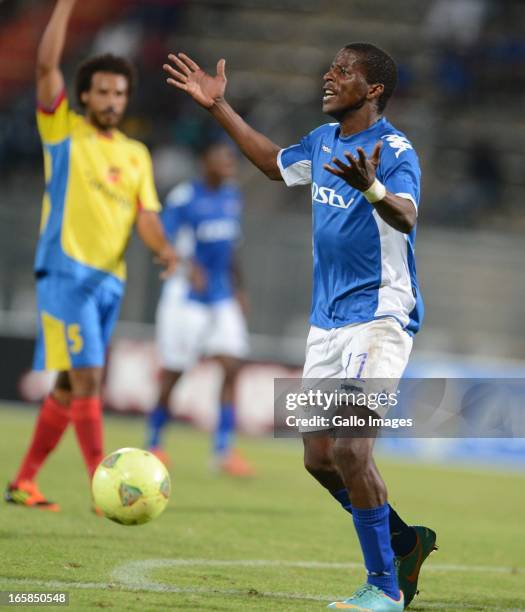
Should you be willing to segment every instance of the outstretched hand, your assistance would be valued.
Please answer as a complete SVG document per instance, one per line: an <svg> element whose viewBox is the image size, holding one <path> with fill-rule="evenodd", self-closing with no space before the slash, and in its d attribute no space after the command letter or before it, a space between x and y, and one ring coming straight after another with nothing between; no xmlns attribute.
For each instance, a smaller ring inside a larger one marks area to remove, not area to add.
<svg viewBox="0 0 525 612"><path fill-rule="evenodd" d="M367 157L362 147L357 148L358 159L348 152L344 153L348 163L343 162L337 158L332 159L335 168L325 163L323 168L334 175L343 179L351 186L361 191L365 191L371 186L375 179L377 168L379 164L379 157L383 142L379 141L376 145L370 157Z"/></svg>
<svg viewBox="0 0 525 612"><path fill-rule="evenodd" d="M178 257L175 251L171 245L166 245L156 256L154 259L154 262L164 267L159 276L163 280L165 280L174 274L176 269L178 265Z"/></svg>
<svg viewBox="0 0 525 612"><path fill-rule="evenodd" d="M212 76L203 71L196 62L183 53L169 54L168 58L172 64L167 63L163 65L163 69L169 76L167 83L186 92L199 104L205 108L209 109L220 99L224 96L227 81L225 73L225 59L220 59L217 64L217 74Z"/></svg>

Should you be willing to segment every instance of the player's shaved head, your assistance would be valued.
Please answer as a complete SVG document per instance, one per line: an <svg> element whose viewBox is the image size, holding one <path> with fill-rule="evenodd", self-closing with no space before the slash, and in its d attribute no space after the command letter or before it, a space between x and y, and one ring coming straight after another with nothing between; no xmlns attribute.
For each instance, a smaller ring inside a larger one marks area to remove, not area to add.
<svg viewBox="0 0 525 612"><path fill-rule="evenodd" d="M379 113L383 112L389 100L395 89L397 82L397 65L391 56L383 50L376 46L369 43L350 43L344 47L345 50L350 51L357 56L359 64L369 85L379 83L384 85L384 91L377 100L377 109Z"/></svg>

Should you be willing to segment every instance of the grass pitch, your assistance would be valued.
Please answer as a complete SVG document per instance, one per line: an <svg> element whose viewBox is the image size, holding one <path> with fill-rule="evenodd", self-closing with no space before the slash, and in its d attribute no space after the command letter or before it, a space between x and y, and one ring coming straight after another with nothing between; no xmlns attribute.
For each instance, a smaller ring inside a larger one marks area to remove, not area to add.
<svg viewBox="0 0 525 612"><path fill-rule="evenodd" d="M166 512L156 521L140 527L123 527L91 513L87 479L71 429L38 478L44 492L63 506L59 514L0 505L0 590L33 591L69 591L71 609L160 610L215 610L311 611L324 609L328 601L348 595L365 580L351 518L302 470L300 441L244 440L242 446L258 468L258 478L248 481L238 481L209 472L209 437L185 427L172 427L168 434L168 449L172 456L172 498ZM391 493L391 502L407 520L435 528L440 548L425 565L420 582L420 594L410 609L447 611L468 610L525 610L525 479L523 474L446 468L383 459L379 462ZM35 412L24 407L0 409L1 428L0 463L4 483L13 475L31 434ZM106 417L106 449L110 451L125 446L141 446L144 428L141 419Z"/></svg>

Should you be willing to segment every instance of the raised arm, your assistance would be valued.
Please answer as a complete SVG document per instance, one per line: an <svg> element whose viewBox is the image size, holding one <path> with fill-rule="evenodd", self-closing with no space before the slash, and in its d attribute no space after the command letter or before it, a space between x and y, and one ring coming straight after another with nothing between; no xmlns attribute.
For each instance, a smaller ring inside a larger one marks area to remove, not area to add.
<svg viewBox="0 0 525 612"><path fill-rule="evenodd" d="M59 66L61 60L69 18L75 5L76 0L57 0L54 10L40 42L38 49L36 67L37 99L40 104L45 107L50 107L64 87L64 79Z"/></svg>
<svg viewBox="0 0 525 612"><path fill-rule="evenodd" d="M227 81L225 73L225 59L220 59L217 65L217 74L212 76L203 71L194 60L182 53L176 54L170 54L169 59L174 65L164 64L163 68L169 75L167 82L171 85L184 91L211 114L237 144L244 155L271 180L283 180L277 162L277 156L281 148L262 134L256 131L243 120L226 101L224 97Z"/></svg>

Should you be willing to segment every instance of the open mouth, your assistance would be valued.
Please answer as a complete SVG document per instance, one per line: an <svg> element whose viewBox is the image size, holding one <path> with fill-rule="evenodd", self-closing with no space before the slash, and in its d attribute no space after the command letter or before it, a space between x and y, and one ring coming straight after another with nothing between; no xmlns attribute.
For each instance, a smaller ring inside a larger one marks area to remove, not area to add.
<svg viewBox="0 0 525 612"><path fill-rule="evenodd" d="M323 99L322 97L323 102L327 102L328 101L336 96L336 94L333 90L329 88L325 88L323 91Z"/></svg>

